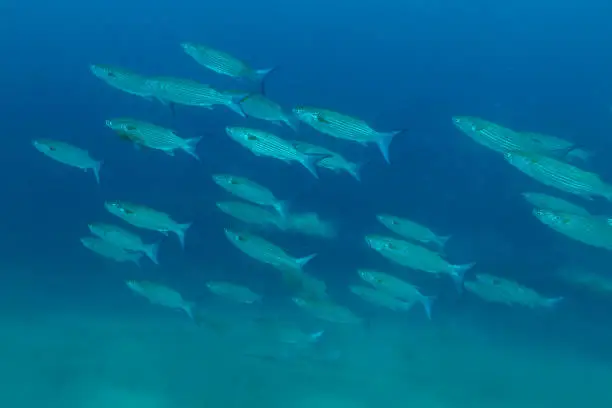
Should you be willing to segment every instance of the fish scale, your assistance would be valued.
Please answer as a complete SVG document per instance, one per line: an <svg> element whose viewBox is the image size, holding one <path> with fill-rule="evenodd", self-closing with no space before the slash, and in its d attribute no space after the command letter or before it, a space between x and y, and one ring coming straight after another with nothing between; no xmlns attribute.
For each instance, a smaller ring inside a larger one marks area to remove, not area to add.
<svg viewBox="0 0 612 408"><path fill-rule="evenodd" d="M584 194L598 194L597 189L602 183L601 179L596 174L587 172L579 169L566 163L544 156L538 156L533 160L526 162L513 163L511 155L506 158L520 170L546 185L560 189L564 191L579 195ZM528 155L519 157L529 159ZM518 153L510 153L510 155Z"/></svg>
<svg viewBox="0 0 612 408"><path fill-rule="evenodd" d="M337 137L339 137L350 140L359 140L370 141L372 135L377 133L364 122L360 120L344 115L328 111L321 110L321 118L323 122L320 121L321 124L317 126L317 129L326 133L332 130Z"/></svg>
<svg viewBox="0 0 612 408"><path fill-rule="evenodd" d="M205 84L201 84L195 81L166 77L159 77L151 80L157 97L185 105L200 106L225 105L231 102L231 98L221 93L215 89Z"/></svg>

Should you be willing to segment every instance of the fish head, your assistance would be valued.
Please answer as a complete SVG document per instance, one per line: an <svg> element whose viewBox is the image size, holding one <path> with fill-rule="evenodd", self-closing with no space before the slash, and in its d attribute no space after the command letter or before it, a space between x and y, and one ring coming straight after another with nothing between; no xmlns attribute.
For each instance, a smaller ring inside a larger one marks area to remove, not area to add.
<svg viewBox="0 0 612 408"><path fill-rule="evenodd" d="M97 233L104 234L106 230L107 229L105 224L99 223L89 223L88 226L89 230L93 233L95 234Z"/></svg>
<svg viewBox="0 0 612 408"><path fill-rule="evenodd" d="M246 234L234 231L231 230L226 228L224 231L227 238L232 242L240 243L248 240L248 238Z"/></svg>
<svg viewBox="0 0 612 408"><path fill-rule="evenodd" d="M308 123L315 123L320 122L322 118L320 112L316 109L304 106L298 106L292 109L292 113L301 121Z"/></svg>
<svg viewBox="0 0 612 408"><path fill-rule="evenodd" d="M197 53L199 47L195 44L190 42L184 42L180 44L180 45L183 50L183 51L189 55L193 55Z"/></svg>
<svg viewBox="0 0 612 408"><path fill-rule="evenodd" d="M256 130L252 129L237 127L227 127L226 132L230 138L243 145L247 146L255 144L262 139Z"/></svg>
<svg viewBox="0 0 612 408"><path fill-rule="evenodd" d="M134 212L127 203L121 201L115 200L113 201L106 201L104 204L105 207L111 214L122 217L132 214Z"/></svg>
<svg viewBox="0 0 612 408"><path fill-rule="evenodd" d="M94 244L94 238L90 237L85 237L80 239L81 243L87 248L91 248Z"/></svg>
<svg viewBox="0 0 612 408"><path fill-rule="evenodd" d="M369 283L374 281L373 275L371 271L367 270L361 270L358 270L358 276L363 280Z"/></svg>
<svg viewBox="0 0 612 408"><path fill-rule="evenodd" d="M539 157L535 154L526 152L518 151L509 151L504 153L504 157L506 161L513 165L517 167L525 167L533 165L538 163Z"/></svg>
<svg viewBox="0 0 612 408"><path fill-rule="evenodd" d="M551 210L538 208L533 210L534 216L544 223L548 225L568 225L571 221L571 217L565 214L557 213Z"/></svg>
<svg viewBox="0 0 612 408"><path fill-rule="evenodd" d="M116 68L113 67L108 65L95 64L91 64L90 67L90 71L97 77L103 79L111 79L115 77L116 77Z"/></svg>
<svg viewBox="0 0 612 408"><path fill-rule="evenodd" d="M227 174L216 174L212 176L214 182L217 184L221 186L228 186L240 184L240 183L237 177Z"/></svg>
<svg viewBox="0 0 612 408"><path fill-rule="evenodd" d="M397 217L391 215L381 214L382 215L377 215L377 217L378 221L388 228L392 229L400 224L400 219Z"/></svg>
<svg viewBox="0 0 612 408"><path fill-rule="evenodd" d="M47 139L37 139L32 141L33 146L38 150L41 152L46 153L51 153L57 150L57 146L55 142L51 140Z"/></svg>
<svg viewBox="0 0 612 408"><path fill-rule="evenodd" d="M372 235L368 235L364 238L369 247L374 250L379 251L380 251L388 247L388 244L386 240L379 236Z"/></svg>
<svg viewBox="0 0 612 408"><path fill-rule="evenodd" d="M453 116L452 119L453 124L460 130L464 132L478 132L486 128L486 123L482 120L478 118L474 117L466 116Z"/></svg>

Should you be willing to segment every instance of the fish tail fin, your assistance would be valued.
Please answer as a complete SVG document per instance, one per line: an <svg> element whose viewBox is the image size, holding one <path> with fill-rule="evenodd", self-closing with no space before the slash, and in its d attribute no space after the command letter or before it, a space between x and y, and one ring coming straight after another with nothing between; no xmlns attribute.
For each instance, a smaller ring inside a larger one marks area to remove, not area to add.
<svg viewBox="0 0 612 408"><path fill-rule="evenodd" d="M401 133L405 132L405 130L396 130L398 131L386 132L380 132L378 137L377 144L386 162L390 165L389 151L389 147L395 136Z"/></svg>
<svg viewBox="0 0 612 408"><path fill-rule="evenodd" d="M475 263L469 263L467 264L455 265L451 265L451 275L455 283L458 292L461 293L463 290L463 282L465 275L467 271L474 267Z"/></svg>
<svg viewBox="0 0 612 408"><path fill-rule="evenodd" d="M299 127L299 122L298 118L292 115L286 115L283 120L284 123L295 132L297 132Z"/></svg>
<svg viewBox="0 0 612 408"><path fill-rule="evenodd" d="M330 157L330 155L324 154L303 154L301 161L302 164L314 177L318 179L319 177L316 167L319 162L324 159Z"/></svg>
<svg viewBox="0 0 612 408"><path fill-rule="evenodd" d="M265 94L265 81L268 75L273 72L277 70L278 67L271 67L273 68L258 69L254 71L254 79L260 83L260 91L264 96Z"/></svg>
<svg viewBox="0 0 612 408"><path fill-rule="evenodd" d="M557 308L556 307L557 305L564 300L564 297L562 296L558 297L557 297L545 299L544 304L545 307L551 309Z"/></svg>
<svg viewBox="0 0 612 408"><path fill-rule="evenodd" d="M284 221L287 217L288 213L289 202L287 201L283 201L279 200L274 203L273 207L278 213Z"/></svg>
<svg viewBox="0 0 612 408"><path fill-rule="evenodd" d="M432 296L422 296L420 300L421 303L425 311L426 315L429 320L431 320L431 313L432 305L437 298L438 297Z"/></svg>
<svg viewBox="0 0 612 408"><path fill-rule="evenodd" d="M300 270L310 261L317 256L317 253L313 253L313 254L300 258L296 259L295 261L297 265Z"/></svg>
<svg viewBox="0 0 612 408"><path fill-rule="evenodd" d="M177 229L174 231L178 238L180 242L182 248L184 249L185 245L185 234L192 224L193 223L187 223L183 224L178 224Z"/></svg>
<svg viewBox="0 0 612 408"><path fill-rule="evenodd" d="M239 115L244 118L248 117L247 116L243 109L241 104L252 95L248 92L233 92L231 93L226 93L230 97L227 101L226 106L231 110Z"/></svg>
<svg viewBox="0 0 612 408"><path fill-rule="evenodd" d="M97 183L100 184L100 171L102 164L103 166L103 162L101 159L99 162L98 160L92 168L93 173Z"/></svg>
<svg viewBox="0 0 612 408"><path fill-rule="evenodd" d="M185 144L183 148L183 150L198 160L200 160L199 156L197 155L196 150L198 144L201 140L203 136L199 136L199 137L190 138L185 140Z"/></svg>
<svg viewBox="0 0 612 408"><path fill-rule="evenodd" d="M440 236L436 237L435 242L442 250L446 245L447 241L452 237L452 235L449 235L445 236Z"/></svg>
<svg viewBox="0 0 612 408"><path fill-rule="evenodd" d="M159 264L158 257L158 252L161 241L159 242L148 245L145 249L145 253L150 260L157 265Z"/></svg>
<svg viewBox="0 0 612 408"><path fill-rule="evenodd" d="M319 330L321 331L314 332L308 335L308 338L310 342L315 342L319 341L323 334L324 334L324 330Z"/></svg>
<svg viewBox="0 0 612 408"><path fill-rule="evenodd" d="M137 265L140 269L141 267L141 262L140 264L141 256L140 254L135 254L137 255L131 258L130 257L130 261Z"/></svg>
<svg viewBox="0 0 612 408"><path fill-rule="evenodd" d="M191 320L196 321L196 319L194 313L195 303L191 302L186 302L186 303L182 305L181 309L185 311Z"/></svg>
<svg viewBox="0 0 612 408"><path fill-rule="evenodd" d="M359 182L361 182L361 168L363 164L364 163L352 163L347 169L349 173L353 178Z"/></svg>

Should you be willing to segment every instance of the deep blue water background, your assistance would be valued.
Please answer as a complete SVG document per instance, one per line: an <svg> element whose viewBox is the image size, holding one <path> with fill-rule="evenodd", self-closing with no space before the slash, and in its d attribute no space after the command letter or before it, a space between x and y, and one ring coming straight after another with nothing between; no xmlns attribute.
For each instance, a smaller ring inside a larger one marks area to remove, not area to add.
<svg viewBox="0 0 612 408"><path fill-rule="evenodd" d="M569 299L550 324L584 334L586 322L604 326L609 320L610 305L558 284L550 276L560 265L575 264L606 270L611 265L610 255L565 239L537 223L519 192L544 189L456 131L449 120L452 115L476 115L520 129L539 131L571 139L597 152L592 168L612 181L609 155L612 150L612 60L610 47L612 4L605 1L536 1L492 2L479 0L424 2L289 2L281 1L235 2L105 1L3 3L0 7L0 48L4 59L0 69L2 144L0 155L3 198L0 202L3 294L7 305L63 303L69 306L86 299L137 307L121 281L134 274L175 284L197 298L196 287L209 277L241 273L245 282L264 289L262 267L238 255L221 233L227 220L215 211L214 202L226 196L209 179L212 172L242 172L275 189L279 196L296 197L296 208L317 211L339 224L342 238L334 242L279 237L295 255L320 252L310 269L329 282L333 294L346 297L341 288L355 280L355 267L388 265L364 248L363 233L382 230L373 216L379 212L397 213L423 221L443 233L453 233L448 255L458 263L478 261L478 270L510 276L551 295L562 293ZM386 166L377 150L333 142L303 127L298 137L337 146L351 158L367 161L360 185L349 177L325 173L317 183L301 168L256 158L229 140L222 129L232 123L267 127L263 122L245 121L223 108L207 111L178 107L175 120L163 106L115 91L89 73L89 63L120 65L145 74L191 77L230 90L244 85L209 73L185 56L178 44L183 41L202 42L241 57L257 68L279 66L267 83L268 95L289 108L297 104L312 104L359 116L381 130L408 129L391 144L391 166ZM183 254L174 236L161 246L161 268L145 266L142 271L105 262L82 248L78 238L88 233L86 223L99 220L115 221L102 207L105 199L127 199L165 210L181 221L195 221ZM205 136L198 149L202 162L180 153L174 159L152 152L137 152L104 127L104 119L131 115L176 128L185 136ZM43 137L62 139L89 149L93 156L104 160L99 187L91 175L54 163L31 147L31 139ZM512 311L487 315L480 303L464 301L442 284L442 316L472 312L496 325L512 320ZM589 208L611 214L610 204L598 201ZM600 331L591 341L607 339ZM522 312L515 320L530 319Z"/></svg>

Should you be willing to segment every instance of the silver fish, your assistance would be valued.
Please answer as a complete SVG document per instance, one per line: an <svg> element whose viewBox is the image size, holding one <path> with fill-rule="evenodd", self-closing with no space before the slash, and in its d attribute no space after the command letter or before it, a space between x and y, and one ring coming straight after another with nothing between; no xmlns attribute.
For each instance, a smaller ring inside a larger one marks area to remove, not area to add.
<svg viewBox="0 0 612 408"><path fill-rule="evenodd" d="M130 252L98 237L85 237L81 239L81 243L88 249L104 257L120 262L132 262L140 267L140 260L143 254L135 252Z"/></svg>
<svg viewBox="0 0 612 408"><path fill-rule="evenodd" d="M449 274L455 282L458 290L461 290L463 280L465 273L473 267L475 263L456 265L451 264L447 261L438 253L424 247L401 240L377 235L368 235L365 239L369 247L388 259L403 266L413 269L434 274Z"/></svg>
<svg viewBox="0 0 612 408"><path fill-rule="evenodd" d="M157 231L167 235L168 231L176 234L183 248L185 244L185 233L192 224L188 223L181 224L176 222L167 214L142 205L131 203L124 201L115 200L113 201L106 201L104 205L107 211L134 226L145 229Z"/></svg>
<svg viewBox="0 0 612 408"><path fill-rule="evenodd" d="M303 165L315 178L319 178L316 170L316 166L319 161L326 157L326 156L308 154L298 151L292 143L273 134L255 129L239 127L227 127L226 132L229 137L258 156L275 158L287 163L296 161Z"/></svg>
<svg viewBox="0 0 612 408"><path fill-rule="evenodd" d="M151 99L153 96L153 91L148 81L148 78L127 69L108 65L92 64L90 67L90 71L97 77L105 82L109 85L126 93L142 97L146 99Z"/></svg>
<svg viewBox="0 0 612 408"><path fill-rule="evenodd" d="M219 74L229 76L233 78L242 78L260 82L271 72L275 69L274 68L260 69L254 69L242 61L224 52L217 50L205 45L186 42L181 44L181 46L185 53L191 57L199 64Z"/></svg>
<svg viewBox="0 0 612 408"><path fill-rule="evenodd" d="M267 188L247 178L228 174L216 174L211 177L215 183L230 193L238 197L255 204L272 207L284 218L287 212L287 202L280 200Z"/></svg>
<svg viewBox="0 0 612 408"><path fill-rule="evenodd" d="M368 287L357 285L352 285L348 287L352 293L358 296L367 302L372 304L390 309L394 311L408 311L412 309L414 302L410 302L394 297L387 293Z"/></svg>
<svg viewBox="0 0 612 408"><path fill-rule="evenodd" d="M446 243L450 238L450 236L440 236L436 234L429 228L416 222L403 218L387 214L377 215L377 220L390 230L405 238L427 244L433 244L439 251L443 251Z"/></svg>
<svg viewBox="0 0 612 408"><path fill-rule="evenodd" d="M255 205L238 201L224 201L222 202L217 202L216 206L226 214L248 224L263 226L273 226L281 229L285 228L283 219L276 213Z"/></svg>
<svg viewBox="0 0 612 408"><path fill-rule="evenodd" d="M361 164L354 163L348 160L341 155L326 148L308 143L299 141L292 141L293 145L299 150L307 154L315 154L329 156L320 160L317 164L319 167L327 169L337 173L342 171L346 172L358 181L361 182Z"/></svg>
<svg viewBox="0 0 612 408"><path fill-rule="evenodd" d="M374 287L395 297L400 298L408 302L418 301L422 304L428 318L431 319L431 308L435 297L423 295L417 287L410 283L388 274L372 270L364 269L360 269L357 273L360 278Z"/></svg>
<svg viewBox="0 0 612 408"><path fill-rule="evenodd" d="M153 149L162 151L170 156L174 156L175 150L179 149L184 151L193 157L200 160L196 152L196 148L202 137L198 137L185 139L180 137L174 130L155 125L151 123L129 118L115 118L117 119L106 120L106 126L115 131L121 138L131 141L137 146L144 146Z"/></svg>
<svg viewBox="0 0 612 408"><path fill-rule="evenodd" d="M180 309L186 312L193 321L195 304L194 303L185 301L180 293L166 286L148 281L127 280L126 285L137 294L146 298L153 304L154 304L175 309Z"/></svg>
<svg viewBox="0 0 612 408"><path fill-rule="evenodd" d="M244 232L237 232L229 229L225 229L225 234L228 240L241 251L252 258L263 263L269 264L282 271L295 271L300 272L306 264L317 255L313 254L300 258L295 258L287 254L284 250L268 241L258 236Z"/></svg>
<svg viewBox="0 0 612 408"><path fill-rule="evenodd" d="M317 318L334 323L347 324L358 324L363 321L357 316L349 309L343 306L335 304L328 300L309 299L298 297L293 297L292 300L296 305Z"/></svg>
<svg viewBox="0 0 612 408"><path fill-rule="evenodd" d="M92 170L98 184L100 181L99 174L102 162L91 158L88 151L77 147L65 142L47 139L37 139L32 142L35 148L47 156L59 162L67 165L85 170Z"/></svg>
<svg viewBox="0 0 612 408"><path fill-rule="evenodd" d="M541 295L533 289L523 286L513 281L487 274L476 274L476 280L464 282L465 289L470 292L489 302L502 303L508 305L517 304L532 308L544 307L545 308L553 308L565 298L562 297L548 298Z"/></svg>
<svg viewBox="0 0 612 408"><path fill-rule="evenodd" d="M145 244L142 240L140 236L115 225L103 223L90 223L88 225L89 229L93 234L114 245L129 251L141 252L147 256L150 260L156 264L159 264L157 257L159 247L159 243Z"/></svg>
<svg viewBox="0 0 612 408"><path fill-rule="evenodd" d="M154 96L164 104L174 103L184 105L202 107L210 109L214 106L219 105L225 106L241 116L245 116L240 104L236 102L236 96L232 94L221 92L213 88L209 85L200 83L189 79L176 78L172 77L152 77L149 82L154 90ZM242 93L243 97L248 94Z"/></svg>
<svg viewBox="0 0 612 408"><path fill-rule="evenodd" d="M262 296L254 292L246 286L238 285L229 282L215 281L210 281L205 284L212 293L240 303L253 304L262 300Z"/></svg>
<svg viewBox="0 0 612 408"><path fill-rule="evenodd" d="M373 129L363 120L329 110L320 108L304 106L299 106L293 109L293 113L302 121L321 133L337 138L352 141L364 145L373 143L377 144L386 162L390 163L389 154L389 146L396 135L405 132L400 130L389 132L380 132Z"/></svg>
<svg viewBox="0 0 612 408"><path fill-rule="evenodd" d="M280 126L283 123L294 131L297 131L298 127L298 123L296 119L293 115L289 114L277 103L271 100L264 95L259 93L253 93L245 95L242 93L236 93L234 100L239 104L242 111L246 116L267 121Z"/></svg>
<svg viewBox="0 0 612 408"><path fill-rule="evenodd" d="M579 215L588 216L592 215L586 209L582 207L560 198L542 193L528 192L522 194L525 200L534 206L541 209L545 209L567 213L571 213Z"/></svg>

